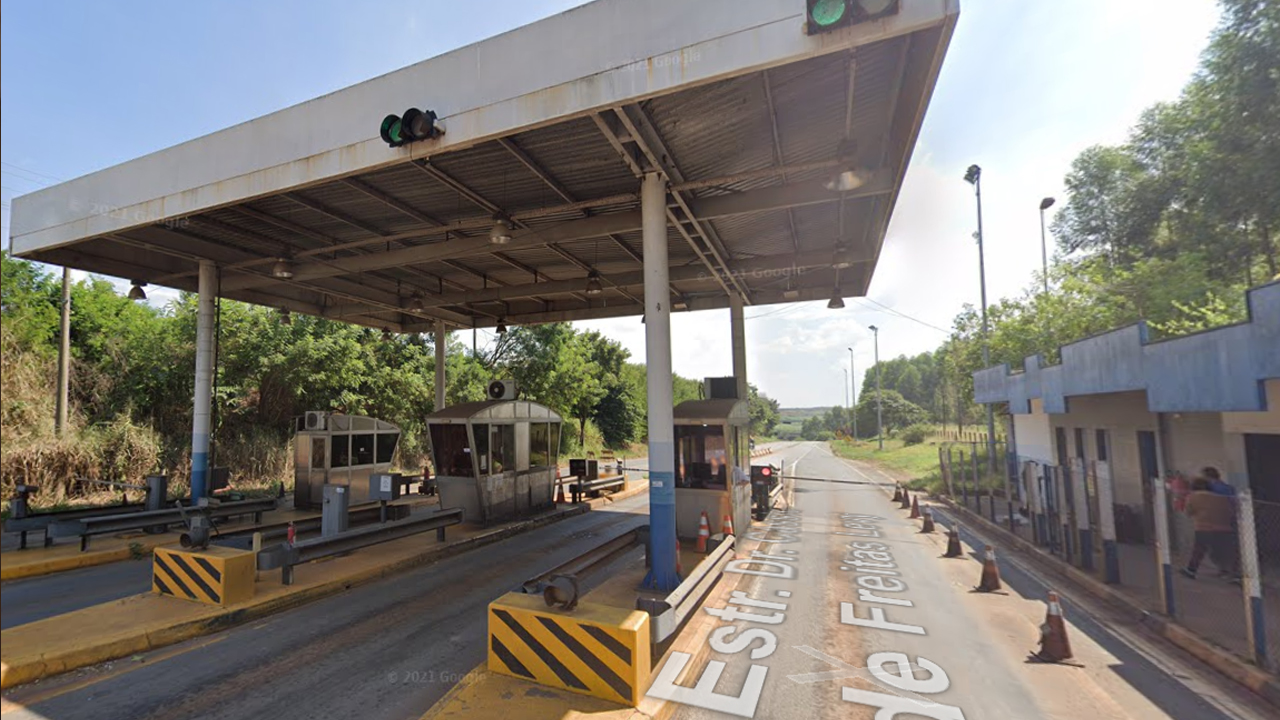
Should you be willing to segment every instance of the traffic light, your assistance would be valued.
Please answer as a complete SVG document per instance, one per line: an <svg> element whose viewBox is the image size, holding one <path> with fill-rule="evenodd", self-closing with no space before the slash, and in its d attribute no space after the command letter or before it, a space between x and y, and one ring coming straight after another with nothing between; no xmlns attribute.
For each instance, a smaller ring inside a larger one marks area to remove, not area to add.
<svg viewBox="0 0 1280 720"><path fill-rule="evenodd" d="M806 33L812 35L830 31L840 28L897 14L899 5L898 0L806 0L807 11L806 16Z"/></svg>
<svg viewBox="0 0 1280 720"><path fill-rule="evenodd" d="M423 111L416 108L410 108L401 115L389 114L382 121L380 131L381 138L391 147L398 147L410 142L437 137L443 133L442 129L436 126L437 114L432 110Z"/></svg>

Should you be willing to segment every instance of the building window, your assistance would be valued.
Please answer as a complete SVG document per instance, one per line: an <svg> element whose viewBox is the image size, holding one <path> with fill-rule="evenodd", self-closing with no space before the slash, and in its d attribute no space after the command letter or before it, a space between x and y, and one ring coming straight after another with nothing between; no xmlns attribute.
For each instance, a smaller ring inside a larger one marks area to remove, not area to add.
<svg viewBox="0 0 1280 720"><path fill-rule="evenodd" d="M374 465L375 449L374 434L366 434L352 435L352 451L353 465Z"/></svg>
<svg viewBox="0 0 1280 720"><path fill-rule="evenodd" d="M1074 436L1076 453L1076 457L1082 460L1086 458L1085 437L1085 430L1081 428L1076 428L1074 431Z"/></svg>
<svg viewBox="0 0 1280 720"><path fill-rule="evenodd" d="M392 461L399 436L397 433L379 433L376 438L377 463L390 463Z"/></svg>
<svg viewBox="0 0 1280 720"><path fill-rule="evenodd" d="M491 459L491 472L495 474L510 470L514 471L516 467L516 460L515 425L491 425L492 430L490 447Z"/></svg>
<svg viewBox="0 0 1280 720"><path fill-rule="evenodd" d="M1096 455L1098 461L1107 462L1109 461L1108 435L1106 430L1098 429L1095 435Z"/></svg>
<svg viewBox="0 0 1280 720"><path fill-rule="evenodd" d="M549 429L548 423L530 423L530 447L529 458L531 467L546 467L550 466Z"/></svg>
<svg viewBox="0 0 1280 720"><path fill-rule="evenodd" d="M326 446L326 438L322 436L313 436L311 439L311 447L310 468L314 470L322 470L325 468Z"/></svg>
<svg viewBox="0 0 1280 720"><path fill-rule="evenodd" d="M350 435L338 435L336 434L331 437L330 469L344 468L350 466Z"/></svg>
<svg viewBox="0 0 1280 720"><path fill-rule="evenodd" d="M430 426L433 456L438 475L458 477L472 477L474 473L465 425L440 424Z"/></svg>

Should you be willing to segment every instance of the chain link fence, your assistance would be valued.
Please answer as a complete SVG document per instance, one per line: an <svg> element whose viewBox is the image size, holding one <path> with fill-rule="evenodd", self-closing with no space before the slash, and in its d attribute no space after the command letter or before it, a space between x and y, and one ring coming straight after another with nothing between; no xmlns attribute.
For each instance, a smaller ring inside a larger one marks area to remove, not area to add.
<svg viewBox="0 0 1280 720"><path fill-rule="evenodd" d="M986 447L978 443L952 443L938 450L944 486L953 501L1050 552L1060 560L1118 588L1147 610L1169 616L1196 634L1272 670L1280 666L1280 503L1252 499L1251 492L1220 484L1210 489L1175 478L1115 477L1108 463L1075 458L1066 466L1019 460L999 448L999 472L988 472ZM1144 505L1127 505L1115 502L1117 483L1143 488Z"/></svg>

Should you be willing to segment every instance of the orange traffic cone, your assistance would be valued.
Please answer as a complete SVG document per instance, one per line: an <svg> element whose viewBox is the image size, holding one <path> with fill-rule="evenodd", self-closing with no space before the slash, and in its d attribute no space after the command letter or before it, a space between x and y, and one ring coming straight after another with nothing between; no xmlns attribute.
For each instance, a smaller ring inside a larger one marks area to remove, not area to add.
<svg viewBox="0 0 1280 720"><path fill-rule="evenodd" d="M901 502L903 490L900 484L896 484L895 487L894 493L892 497L892 502Z"/></svg>
<svg viewBox="0 0 1280 720"><path fill-rule="evenodd" d="M963 556L958 529L952 529L948 531L948 542L946 551L943 557L948 558L955 558Z"/></svg>
<svg viewBox="0 0 1280 720"><path fill-rule="evenodd" d="M914 498L913 498L911 506L911 511L907 519L919 519L921 516L920 510L918 502L918 495Z"/></svg>
<svg viewBox="0 0 1280 720"><path fill-rule="evenodd" d="M911 500L910 495L908 490L904 489L902 495L900 506L901 509L909 509L911 506Z"/></svg>
<svg viewBox="0 0 1280 720"><path fill-rule="evenodd" d="M557 493L556 502L558 504L562 504L566 503L566 500L564 492L564 487L561 478L561 473L559 467L557 467L556 472Z"/></svg>
<svg viewBox="0 0 1280 720"><path fill-rule="evenodd" d="M922 512L923 521L922 526L921 533L931 533L935 532L935 526L932 511L930 508L926 507Z"/></svg>
<svg viewBox="0 0 1280 720"><path fill-rule="evenodd" d="M1040 651L1033 653L1036 658L1045 662L1061 662L1073 657L1064 622L1057 592L1049 591L1047 600L1048 604L1045 622L1041 626Z"/></svg>
<svg viewBox="0 0 1280 720"><path fill-rule="evenodd" d="M984 558L980 580L980 584L975 588L979 592L993 592L1001 590L1002 586L997 566L995 560L995 552L992 546L986 545L984 551Z"/></svg>
<svg viewBox="0 0 1280 720"><path fill-rule="evenodd" d="M722 532L726 537L734 534L734 531L730 515L726 514L723 519Z"/></svg>
<svg viewBox="0 0 1280 720"><path fill-rule="evenodd" d="M707 515L704 510L701 515L696 547L698 553L706 553L708 548L707 546L710 535L709 528L709 523Z"/></svg>

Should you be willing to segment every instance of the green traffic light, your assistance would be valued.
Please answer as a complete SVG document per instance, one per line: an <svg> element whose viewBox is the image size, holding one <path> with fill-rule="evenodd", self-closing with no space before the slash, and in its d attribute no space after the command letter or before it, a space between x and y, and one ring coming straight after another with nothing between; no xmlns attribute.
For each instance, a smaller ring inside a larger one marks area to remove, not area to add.
<svg viewBox="0 0 1280 720"><path fill-rule="evenodd" d="M810 18L817 26L827 27L842 21L847 11L846 0L816 0L812 5L810 11Z"/></svg>
<svg viewBox="0 0 1280 720"><path fill-rule="evenodd" d="M404 142L401 118L393 113L385 117L381 124L380 133L382 139L392 147L398 146Z"/></svg>

